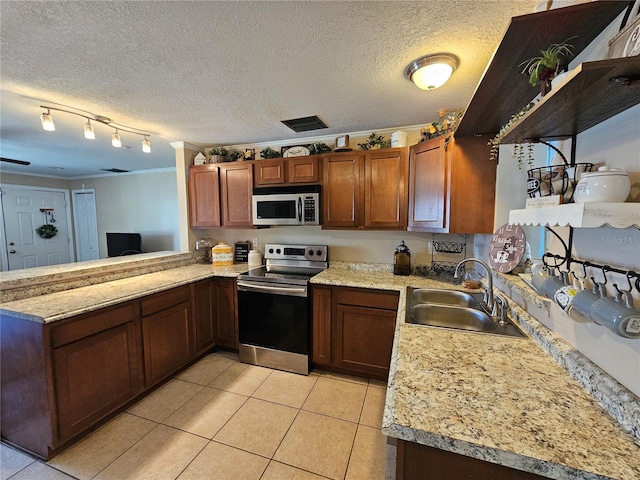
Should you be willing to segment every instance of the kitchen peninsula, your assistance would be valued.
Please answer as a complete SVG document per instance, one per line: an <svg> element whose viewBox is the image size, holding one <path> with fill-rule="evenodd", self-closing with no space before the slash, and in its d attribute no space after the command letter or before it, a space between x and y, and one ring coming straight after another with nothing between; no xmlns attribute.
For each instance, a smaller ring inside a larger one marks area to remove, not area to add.
<svg viewBox="0 0 640 480"><path fill-rule="evenodd" d="M554 335L513 303L511 309L521 328L532 338L509 338L405 324L406 286L456 288L451 284L435 279L415 276L399 277L392 274L389 266L355 264L335 262L330 268L312 279L312 287L333 286L374 290L391 290L399 293L399 299L382 432L398 441L399 458L404 459L403 469L406 473L414 460L415 449L432 447L441 452L551 478L607 478L630 479L640 476L638 442L603 410L587 392L537 342L538 337ZM247 268L244 264L216 268L202 264L191 264L2 304L3 342L6 338L5 317L19 318L38 328L64 325L66 319L99 310L119 308L137 299L149 298L154 294L172 292L186 285L209 278L226 277L231 279ZM16 404L4 399L7 378L3 370L3 438L10 440L4 414ZM19 349L6 349L3 344L3 355L19 354ZM595 366L590 376L602 374ZM37 417L33 415L30 428L34 427ZM6 358L2 358L3 369L7 368ZM54 422L58 417L53 414L49 421Z"/></svg>

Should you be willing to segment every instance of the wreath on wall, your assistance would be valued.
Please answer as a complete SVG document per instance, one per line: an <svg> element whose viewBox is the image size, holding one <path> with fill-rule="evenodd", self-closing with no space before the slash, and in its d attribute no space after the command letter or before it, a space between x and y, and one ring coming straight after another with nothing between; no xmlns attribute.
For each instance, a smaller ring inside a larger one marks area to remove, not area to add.
<svg viewBox="0 0 640 480"><path fill-rule="evenodd" d="M44 224L38 228L37 227L36 232L41 238L48 239L52 238L56 236L58 232L58 230L54 225L48 224Z"/></svg>

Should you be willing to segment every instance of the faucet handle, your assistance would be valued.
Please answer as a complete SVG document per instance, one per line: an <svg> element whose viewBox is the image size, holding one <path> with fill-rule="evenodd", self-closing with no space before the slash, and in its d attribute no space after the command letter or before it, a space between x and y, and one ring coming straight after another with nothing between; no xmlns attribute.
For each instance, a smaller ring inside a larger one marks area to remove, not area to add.
<svg viewBox="0 0 640 480"><path fill-rule="evenodd" d="M506 325L507 323L506 317L508 308L508 302L504 296L500 294L495 294L494 299L494 303L493 307L492 316L498 317L498 323L502 326Z"/></svg>

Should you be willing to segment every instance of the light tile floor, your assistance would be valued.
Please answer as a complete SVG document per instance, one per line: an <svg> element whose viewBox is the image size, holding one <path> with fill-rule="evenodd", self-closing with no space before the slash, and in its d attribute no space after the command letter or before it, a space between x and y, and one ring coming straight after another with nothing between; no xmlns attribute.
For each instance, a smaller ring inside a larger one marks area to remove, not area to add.
<svg viewBox="0 0 640 480"><path fill-rule="evenodd" d="M386 385L382 382L318 371L305 376L239 363L235 354L219 351L205 357L195 364L84 439L44 464L4 445L0 446L0 480L67 480L71 479L128 480L156 479L179 480L311 480L315 479L382 480L385 476L386 439L380 432Z"/></svg>

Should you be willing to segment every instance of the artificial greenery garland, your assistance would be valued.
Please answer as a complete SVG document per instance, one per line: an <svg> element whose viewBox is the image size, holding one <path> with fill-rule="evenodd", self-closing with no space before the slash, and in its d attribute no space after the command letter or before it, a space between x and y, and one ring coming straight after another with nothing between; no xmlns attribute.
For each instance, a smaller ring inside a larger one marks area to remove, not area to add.
<svg viewBox="0 0 640 480"><path fill-rule="evenodd" d="M41 238L48 239L52 238L56 236L58 232L58 230L54 225L48 224L44 224L36 229L36 232Z"/></svg>

